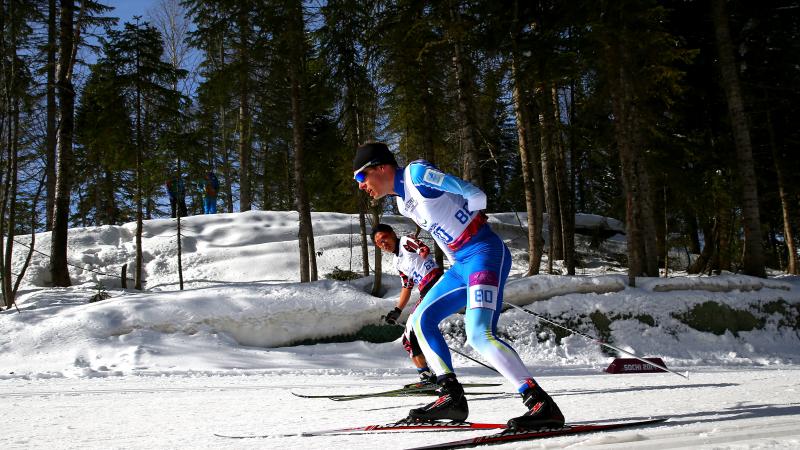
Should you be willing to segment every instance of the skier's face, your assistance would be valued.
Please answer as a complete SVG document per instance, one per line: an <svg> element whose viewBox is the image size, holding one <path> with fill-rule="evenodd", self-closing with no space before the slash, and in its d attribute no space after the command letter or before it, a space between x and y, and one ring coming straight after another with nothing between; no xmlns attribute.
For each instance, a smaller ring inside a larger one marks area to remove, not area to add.
<svg viewBox="0 0 800 450"><path fill-rule="evenodd" d="M394 253L396 245L397 238L394 233L386 232L381 232L375 233L375 245L385 252Z"/></svg>
<svg viewBox="0 0 800 450"><path fill-rule="evenodd" d="M362 181L359 181L359 189L363 190L374 199L378 199L390 194L393 192L394 184L394 168L389 165L381 165L366 168L360 173Z"/></svg>

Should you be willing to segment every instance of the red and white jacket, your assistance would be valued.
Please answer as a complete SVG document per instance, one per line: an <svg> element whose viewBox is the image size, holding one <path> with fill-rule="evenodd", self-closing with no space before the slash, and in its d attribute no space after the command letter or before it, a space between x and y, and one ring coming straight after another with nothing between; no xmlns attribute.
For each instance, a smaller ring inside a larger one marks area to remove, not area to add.
<svg viewBox="0 0 800 450"><path fill-rule="evenodd" d="M403 288L413 288L416 284L421 292L428 283L442 273L442 269L438 267L429 248L421 241L415 238L408 236L399 237L397 253L394 257L394 267L400 274ZM424 248L429 254L424 258L419 254Z"/></svg>

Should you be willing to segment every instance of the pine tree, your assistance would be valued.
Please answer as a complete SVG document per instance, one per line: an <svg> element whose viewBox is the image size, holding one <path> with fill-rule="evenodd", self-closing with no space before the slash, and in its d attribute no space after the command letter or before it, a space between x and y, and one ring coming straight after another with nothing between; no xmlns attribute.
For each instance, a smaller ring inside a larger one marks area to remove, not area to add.
<svg viewBox="0 0 800 450"><path fill-rule="evenodd" d="M734 139L742 193L742 210L745 245L744 258L744 272L750 275L766 277L757 183L754 166L749 125L745 112L728 21L724 0L712 0L712 14L719 57L719 66L722 78L722 83L726 96Z"/></svg>
<svg viewBox="0 0 800 450"><path fill-rule="evenodd" d="M58 67L56 78L56 86L59 106L58 151L56 190L54 201L53 226L51 242L51 276L54 286L66 287L71 285L67 263L67 235L69 216L70 196L72 184L71 171L73 162L72 158L74 101L75 96L72 83L73 49L77 44L74 40L74 2L70 0L61 0L59 15L60 22L59 29L59 44Z"/></svg>
<svg viewBox="0 0 800 450"><path fill-rule="evenodd" d="M104 63L99 63L92 66L89 78L83 89L76 115L75 131L76 151L76 166L81 169L76 171L76 183L86 187L85 205L77 205L81 211L94 210L92 223L96 225L104 224L115 225L135 218L128 216L123 212L129 208L123 200L127 197L121 190L129 188L122 174L135 168L135 150L134 141L131 131L133 127L131 109L121 85L117 82L115 69Z"/></svg>
<svg viewBox="0 0 800 450"><path fill-rule="evenodd" d="M625 190L628 249L629 284L634 285L636 276L659 276L653 189L651 170L643 150L652 144L652 134L660 111L674 93L682 73L675 66L676 62L684 60L688 55L681 49L674 46L675 39L658 26L666 12L651 2L624 2L602 6L597 13L601 21L596 24L596 37L602 47L606 61L604 69L607 77L614 118L615 131Z"/></svg>
<svg viewBox="0 0 800 450"><path fill-rule="evenodd" d="M145 175L166 172L155 170L145 170L145 166L155 155L151 148L152 137L149 133L160 128L155 124L171 123L166 119L170 113L177 118L179 93L174 90L175 82L179 74L171 65L162 60L163 44L160 33L148 22L134 24L126 23L121 31L111 30L104 44L105 57L99 63L114 69L114 79L124 94L133 112L136 187L135 192L136 214L136 257L134 277L136 289L142 289L142 244L141 239L144 215L144 209L147 193L153 192L155 181L160 178Z"/></svg>

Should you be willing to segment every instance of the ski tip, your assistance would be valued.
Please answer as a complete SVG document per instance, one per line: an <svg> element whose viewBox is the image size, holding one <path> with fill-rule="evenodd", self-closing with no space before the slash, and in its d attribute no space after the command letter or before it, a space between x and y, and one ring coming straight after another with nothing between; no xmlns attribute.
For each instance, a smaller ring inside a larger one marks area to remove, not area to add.
<svg viewBox="0 0 800 450"><path fill-rule="evenodd" d="M669 417L652 417L652 418L642 421L643 424L656 424L668 422L671 418Z"/></svg>
<svg viewBox="0 0 800 450"><path fill-rule="evenodd" d="M323 398L324 396L313 395L305 394L298 393L291 391L291 394L297 397L302 398L310 399L317 398Z"/></svg>
<svg viewBox="0 0 800 450"><path fill-rule="evenodd" d="M304 436L314 436L314 434L297 433L281 434L250 435L232 435L226 434L214 433L214 436L222 438L231 439L237 439L241 440L248 439L267 439L282 438Z"/></svg>

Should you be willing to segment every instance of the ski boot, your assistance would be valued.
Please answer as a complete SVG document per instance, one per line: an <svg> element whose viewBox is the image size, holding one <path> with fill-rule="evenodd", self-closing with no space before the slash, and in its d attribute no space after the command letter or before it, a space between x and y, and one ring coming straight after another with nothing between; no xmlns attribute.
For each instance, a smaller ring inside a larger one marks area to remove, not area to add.
<svg viewBox="0 0 800 450"><path fill-rule="evenodd" d="M523 402L528 409L524 415L510 419L507 424L510 429L534 430L563 427L565 420L563 415L554 400L539 386L532 380L528 381L529 386L522 394Z"/></svg>
<svg viewBox="0 0 800 450"><path fill-rule="evenodd" d="M409 413L409 420L416 421L423 421L448 420L456 422L461 422L465 421L468 415L468 407L463 388L453 373L443 376L438 382L440 388L436 391L439 395L437 400L421 408L412 409Z"/></svg>
<svg viewBox="0 0 800 450"><path fill-rule="evenodd" d="M437 377L430 369L426 368L426 369L419 372L420 382L426 385L436 385Z"/></svg>
<svg viewBox="0 0 800 450"><path fill-rule="evenodd" d="M403 389L410 389L428 391L432 392L436 389L438 389L438 386L436 382L437 377L430 369L426 369L426 370L419 372L419 381L403 385Z"/></svg>

